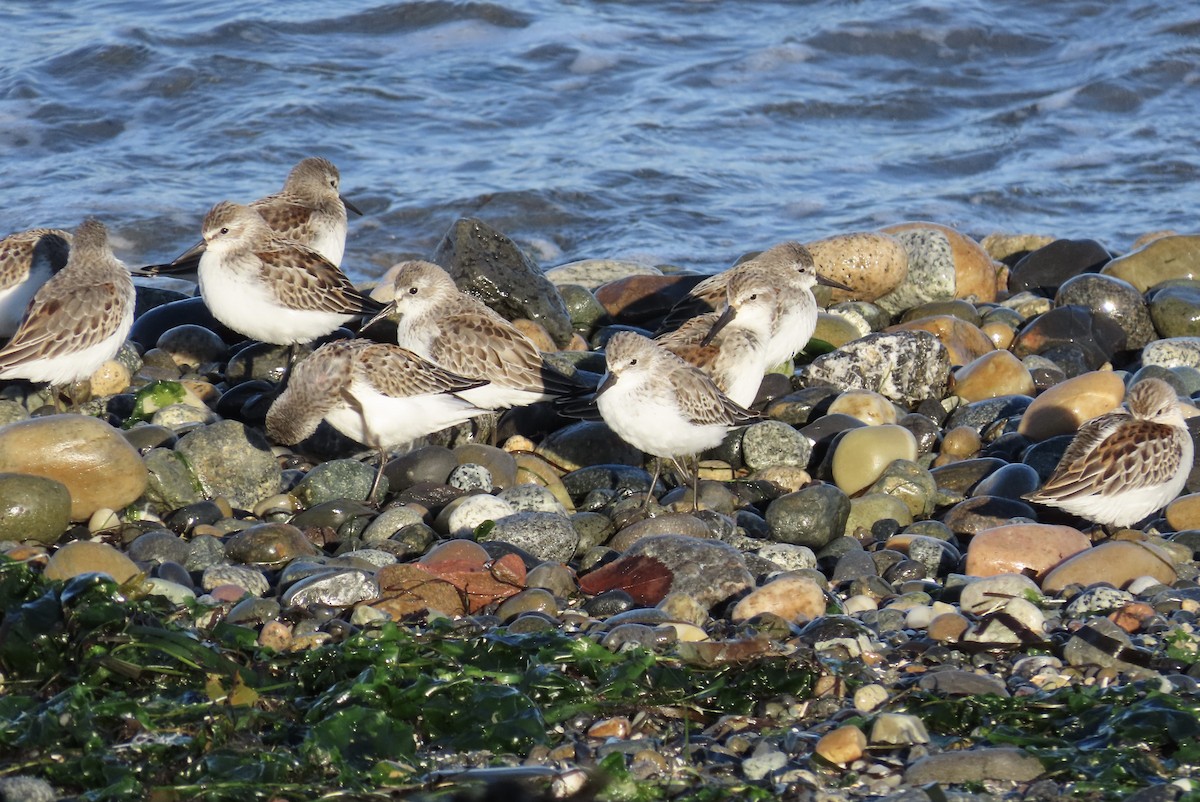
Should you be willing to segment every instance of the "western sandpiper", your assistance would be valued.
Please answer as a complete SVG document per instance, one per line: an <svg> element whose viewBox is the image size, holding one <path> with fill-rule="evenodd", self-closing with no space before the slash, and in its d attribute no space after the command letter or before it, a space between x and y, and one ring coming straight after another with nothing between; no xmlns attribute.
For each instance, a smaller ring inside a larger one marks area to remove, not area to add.
<svg viewBox="0 0 1200 802"><path fill-rule="evenodd" d="M339 269L315 250L274 233L254 208L229 202L220 202L205 217L203 231L206 247L198 269L200 293L213 315L231 329L261 342L290 346L289 365L296 345L320 338L356 317L378 312L382 306L359 292Z"/></svg>
<svg viewBox="0 0 1200 802"><path fill-rule="evenodd" d="M13 337L0 351L0 379L21 378L58 387L90 377L103 363L114 356L125 341L133 322L135 293L129 270L112 254L104 225L94 220L86 220L74 231L67 264L35 293Z"/></svg>
<svg viewBox="0 0 1200 802"><path fill-rule="evenodd" d="M409 261L398 270L394 279L394 299L377 317L362 328L367 332L373 323L385 317L397 323L396 342L445 369L461 376L488 381L483 386L463 392L462 396L481 408L498 409L525 405L582 390L583 385L548 366L536 345L513 325L476 298L459 290L450 275L438 265L422 261Z"/></svg>
<svg viewBox="0 0 1200 802"><path fill-rule="evenodd" d="M1180 494L1193 466L1193 444L1174 389L1161 379L1147 378L1130 388L1126 401L1128 407L1102 415L1087 422L1080 428L1053 473L1040 490L1025 496L1027 500L1059 508L1090 521L1111 526L1128 527L1168 504Z"/></svg>
<svg viewBox="0 0 1200 802"><path fill-rule="evenodd" d="M619 437L642 452L661 458L669 458L685 477L690 473L679 463L679 458L693 456L720 444L727 433L733 428L760 420L759 416L731 401L706 374L644 336L628 331L613 334L606 347L607 370L596 393L596 402L602 418ZM644 504L648 504L662 465L657 463ZM692 472L694 497L696 474Z"/></svg>
<svg viewBox="0 0 1200 802"><path fill-rule="evenodd" d="M789 241L774 246L758 255L701 282L671 309L659 330L668 330L690 317L710 311L724 312L728 295L728 284L732 277L748 271L764 271L773 278L776 289L777 312L766 356L768 365L773 366L789 361L807 344L815 329L818 307L811 288L817 284L848 290L844 284L822 276L817 272L811 253L801 243Z"/></svg>
<svg viewBox="0 0 1200 802"><path fill-rule="evenodd" d="M462 422L489 410L478 408L457 394L484 383L452 374L399 346L358 339L334 341L321 347L296 365L291 382L271 406L266 417L266 431L277 442L294 445L312 434L323 419L345 435L378 451L380 464L367 500L373 500L381 479L388 450Z"/></svg>
<svg viewBox="0 0 1200 802"><path fill-rule="evenodd" d="M748 408L753 402L766 370L772 366L768 361L767 350L778 313L778 284L769 270L744 270L728 278L725 314L711 312L689 319L678 329L656 338L657 343L709 375L720 390L736 403Z"/></svg>
<svg viewBox="0 0 1200 802"><path fill-rule="evenodd" d="M280 192L259 199L248 204L261 215L271 229L281 236L298 242L316 251L335 266L340 266L344 253L347 230L347 209L361 215L360 211L340 194L340 174L335 165L325 158L310 157L302 160L291 170ZM140 272L151 274L174 274L195 272L207 244L203 240L170 263L142 268Z"/></svg>
<svg viewBox="0 0 1200 802"><path fill-rule="evenodd" d="M29 303L38 289L65 265L68 259L71 235L64 230L39 228L12 234L0 240L0 337L11 337L16 330Z"/></svg>

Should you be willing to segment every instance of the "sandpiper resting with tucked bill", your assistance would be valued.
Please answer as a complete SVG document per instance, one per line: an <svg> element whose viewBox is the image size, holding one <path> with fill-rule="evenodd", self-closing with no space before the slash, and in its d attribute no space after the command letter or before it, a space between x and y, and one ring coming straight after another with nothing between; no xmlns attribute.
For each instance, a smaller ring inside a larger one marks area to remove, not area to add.
<svg viewBox="0 0 1200 802"><path fill-rule="evenodd" d="M104 225L95 220L86 220L74 231L66 265L41 286L33 296L14 335L0 351L0 379L20 379L48 383L55 389L90 377L105 362L115 356L126 339L133 324L135 293L129 270L112 253Z"/></svg>
<svg viewBox="0 0 1200 802"><path fill-rule="evenodd" d="M1175 389L1161 379L1147 378L1130 387L1126 401L1129 410L1121 409L1093 418L1080 428L1052 474L1038 491L1023 496L1028 500L1061 509L1095 523L1118 527L1129 527L1166 506L1180 494L1193 467L1194 445L1178 402Z"/></svg>
<svg viewBox="0 0 1200 802"><path fill-rule="evenodd" d="M293 446L313 434L322 419L347 436L378 451L379 465L367 500L372 502L380 485L388 451L423 436L463 422L488 410L477 407L462 397L463 392L482 386L485 382L455 375L396 345L355 339L329 342L298 363L291 382L271 406L266 417L266 431L274 441Z"/></svg>

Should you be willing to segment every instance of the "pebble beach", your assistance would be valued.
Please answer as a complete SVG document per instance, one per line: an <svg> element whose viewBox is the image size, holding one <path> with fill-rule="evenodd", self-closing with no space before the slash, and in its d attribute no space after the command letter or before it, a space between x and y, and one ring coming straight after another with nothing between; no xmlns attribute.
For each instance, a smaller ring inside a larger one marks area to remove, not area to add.
<svg viewBox="0 0 1200 802"><path fill-rule="evenodd" d="M1094 240L1021 233L974 236L937 223L907 222L807 242L820 272L851 289L818 288L817 333L797 362L767 374L753 407L766 419L732 431L720 447L701 456L699 492L671 477L643 509L653 465L599 421L571 421L546 402L452 428L391 456L382 504L365 503L375 473L370 451L326 427L294 448L269 442L262 422L286 360L286 348L245 341L216 322L187 281L140 278L130 342L90 380L90 401L60 414L40 387L15 382L0 389L0 572L47 591L25 599L10 580L0 632L0 690L27 699L22 716L49 702L46 688L88 665L83 655L52 682L16 657L37 603L77 609L81 582L102 589L104 599L154 604L163 625L217 651L232 627L261 685L274 658L337 661L383 634L511 643L536 638L586 642L618 658L698 672L747 668L806 678L802 688L766 680L741 694L750 712L734 715L636 703L595 715L576 713L509 749L439 750L417 717L405 761L382 743L367 750L359 794L453 794L464 784L520 781L524 793L556 798L996 799L1177 799L1196 790L1188 742L1199 730L1200 648L1200 478L1193 469L1181 496L1134 529L1106 528L1021 499L1049 477L1080 424L1120 407L1128 386L1150 376L1167 382L1183 400L1200 398L1200 235L1155 231L1115 253ZM603 345L616 330L652 332L674 303L704 276L673 266L592 258L546 269L484 219L456 221L429 258L536 341L555 367L593 382L604 370ZM1103 777L989 724L947 723L944 704L1057 705L1069 694L1118 694L1112 710L1178 704L1169 723L1134 732L1153 768ZM106 798L98 775L65 784L30 746L7 740L21 760L0 759L0 798ZM16 708L4 708L5 727L17 727ZM387 274L371 294L387 302ZM271 798L268 783L246 798ZM1194 400L1183 411L1196 431Z"/></svg>

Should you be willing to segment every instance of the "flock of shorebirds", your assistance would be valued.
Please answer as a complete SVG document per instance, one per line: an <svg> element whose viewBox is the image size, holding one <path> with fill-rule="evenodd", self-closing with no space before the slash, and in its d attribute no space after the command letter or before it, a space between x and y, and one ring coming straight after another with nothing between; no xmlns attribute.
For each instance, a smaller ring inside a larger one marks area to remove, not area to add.
<svg viewBox="0 0 1200 802"><path fill-rule="evenodd" d="M850 289L819 274L808 250L797 243L785 242L702 282L673 308L657 338L620 330L605 345L607 371L595 389L550 367L531 339L476 298L459 290L447 271L426 261L405 262L394 275L392 302L383 305L360 292L340 270L347 230L347 208L336 167L324 158L305 158L289 173L282 191L245 205L224 201L213 206L202 222L203 240L172 262L134 270L141 276L196 272L203 300L215 318L244 337L289 348L288 370L266 417L267 434L276 442L293 446L311 435L322 421L379 453L379 467L368 499L376 494L388 450L485 413L551 399L593 406L616 435L647 454L672 461L685 477L689 473L680 461L717 446L731 429L762 419L750 409L766 370L792 359L812 337L819 309L811 289L818 283ZM0 351L0 380L22 379L59 388L89 377L121 348L133 324L134 290L130 271L112 253L103 224L89 218L72 233L56 229L33 229L0 239L0 338L10 338ZM1086 422L1043 487L1027 498L1105 525L1128 526L1165 506L1180 493L1193 463L1193 445L1172 387L1150 378L1130 388L1125 408ZM329 342L296 364L295 349L357 319L365 320L359 338ZM396 324L394 341L366 339L384 317Z"/></svg>

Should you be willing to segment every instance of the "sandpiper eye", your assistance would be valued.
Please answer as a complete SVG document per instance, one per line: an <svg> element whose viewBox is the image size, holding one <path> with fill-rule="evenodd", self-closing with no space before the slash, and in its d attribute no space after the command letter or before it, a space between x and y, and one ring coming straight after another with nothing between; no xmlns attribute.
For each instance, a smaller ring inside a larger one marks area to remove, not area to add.
<svg viewBox="0 0 1200 802"><path fill-rule="evenodd" d="M629 366L633 366L637 365L638 361L636 358L629 360Z"/></svg>
<svg viewBox="0 0 1200 802"><path fill-rule="evenodd" d="M418 288L414 286L415 287L410 287L408 291L410 295L416 295L418 292Z"/></svg>
<svg viewBox="0 0 1200 802"><path fill-rule="evenodd" d="M229 233L229 228L227 227L222 227L219 233L224 235Z"/></svg>

